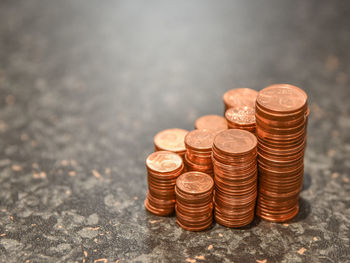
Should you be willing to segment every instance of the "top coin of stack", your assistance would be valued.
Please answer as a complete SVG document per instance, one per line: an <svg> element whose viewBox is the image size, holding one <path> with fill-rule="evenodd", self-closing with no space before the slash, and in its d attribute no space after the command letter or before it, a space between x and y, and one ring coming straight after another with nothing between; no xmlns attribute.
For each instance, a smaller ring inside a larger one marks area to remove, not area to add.
<svg viewBox="0 0 350 263"><path fill-rule="evenodd" d="M299 196L302 186L304 166L303 162L306 143L306 126L308 113L307 96L305 92L298 87L286 84L277 84L268 87L260 91L256 101L256 117L257 127L258 149L259 177L259 194L257 206L257 215L266 220L276 222L284 222L291 219L298 213L299 207Z"/></svg>
<svg viewBox="0 0 350 263"><path fill-rule="evenodd" d="M162 216L170 215L174 212L175 202L175 191L174 189L177 177L183 172L184 165L182 160L180 156L174 153L165 151L158 151L149 155L146 161L146 167L148 171L148 191L146 199L144 204L147 210L154 214Z"/></svg>
<svg viewBox="0 0 350 263"><path fill-rule="evenodd" d="M206 229L211 226L213 218L212 216L213 204L213 191L214 181L209 175L199 172L188 172L179 176L176 182L175 193L176 191L176 217L177 223L183 228L190 231L201 231Z"/></svg>
<svg viewBox="0 0 350 263"><path fill-rule="evenodd" d="M252 89L246 88L236 88L238 89L233 89L228 91L223 95L223 99L225 106L225 113L229 108L236 107L242 107L246 106L254 109L255 107L255 103L258 92Z"/></svg>
<svg viewBox="0 0 350 263"><path fill-rule="evenodd" d="M253 134L244 130L234 129L230 129L225 131L220 132L214 139L212 157L214 169L215 193L215 220L220 224L229 227L241 227L247 225L254 219L255 207L257 192L257 139Z"/></svg>
<svg viewBox="0 0 350 263"><path fill-rule="evenodd" d="M227 122L225 118L221 116L217 115L206 115L197 119L195 123L195 129L205 129L217 131L220 131L228 129Z"/></svg>
<svg viewBox="0 0 350 263"><path fill-rule="evenodd" d="M186 148L185 149L184 139L188 132L187 130L174 128L175 129L168 129L161 131L155 135L154 139L154 143L155 151L168 151L173 152L179 154L183 159L185 154Z"/></svg>
<svg viewBox="0 0 350 263"><path fill-rule="evenodd" d="M186 152L184 160L186 169L188 171L197 171L205 173L213 176L213 169L211 157L213 141L215 136L217 133L216 131L204 129L199 129L191 131L186 135L185 140Z"/></svg>
<svg viewBox="0 0 350 263"><path fill-rule="evenodd" d="M256 127L255 112L255 108L254 108L250 106L234 106L236 107L229 108L225 113L225 117L227 121L229 129L241 129L246 130L250 132L255 133Z"/></svg>

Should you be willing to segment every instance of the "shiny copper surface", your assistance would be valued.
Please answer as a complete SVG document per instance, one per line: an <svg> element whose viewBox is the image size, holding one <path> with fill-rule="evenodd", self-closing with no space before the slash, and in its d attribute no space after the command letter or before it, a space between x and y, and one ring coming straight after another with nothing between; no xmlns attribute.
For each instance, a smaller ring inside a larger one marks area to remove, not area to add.
<svg viewBox="0 0 350 263"><path fill-rule="evenodd" d="M303 162L306 143L306 138L307 122L309 111L307 105L307 96L305 92L299 88L288 84L277 84L267 87L259 92L256 102L256 117L258 145L259 181L259 192L256 213L263 219L274 222L284 222L290 220L297 214L299 209L298 202L303 180L304 166Z"/></svg>
<svg viewBox="0 0 350 263"><path fill-rule="evenodd" d="M255 111L255 107L247 106L237 106L235 107L229 108L225 113L225 117L227 121L229 129L243 129L253 133L255 133L256 126Z"/></svg>
<svg viewBox="0 0 350 263"><path fill-rule="evenodd" d="M186 153L184 159L186 171L198 171L206 173L212 176L213 174L213 170L211 156L213 142L214 138L217 133L216 131L205 129L198 129L190 132L186 135L185 139Z"/></svg>
<svg viewBox="0 0 350 263"><path fill-rule="evenodd" d="M241 227L250 223L254 217L255 205L257 194L257 140L254 134L244 130L234 129L230 129L225 131L220 132L214 139L212 156L214 170L215 192L215 221L227 227Z"/></svg>
<svg viewBox="0 0 350 263"><path fill-rule="evenodd" d="M168 129L161 131L155 135L154 140L155 151L168 151L173 152L178 154L182 157L184 156L186 148L185 147L184 139L188 132L187 130L174 128L172 129Z"/></svg>
<svg viewBox="0 0 350 263"><path fill-rule="evenodd" d="M179 226L186 230L193 231L201 231L207 229L212 223L213 215L212 217L213 203L213 192L214 182L210 175L199 172L188 172L179 176L176 181L175 191L176 195L176 208L175 206L177 221Z"/></svg>
<svg viewBox="0 0 350 263"><path fill-rule="evenodd" d="M236 88L238 89L233 89L228 91L223 95L223 99L225 106L225 111L230 108L233 107L245 107L245 106L253 108L255 107L255 103L258 92L252 89L246 88Z"/></svg>
<svg viewBox="0 0 350 263"><path fill-rule="evenodd" d="M170 215L174 212L175 202L175 191L174 189L177 177L183 172L184 166L183 162L181 158L178 154L172 152L164 151L158 151L149 155L146 160L146 166L148 173L148 191L146 199L144 203L147 210L152 213L157 215L164 216Z"/></svg>
<svg viewBox="0 0 350 263"><path fill-rule="evenodd" d="M206 115L197 119L195 123L195 129L206 129L210 130L219 131L228 129L227 122L225 118L221 116L217 115Z"/></svg>

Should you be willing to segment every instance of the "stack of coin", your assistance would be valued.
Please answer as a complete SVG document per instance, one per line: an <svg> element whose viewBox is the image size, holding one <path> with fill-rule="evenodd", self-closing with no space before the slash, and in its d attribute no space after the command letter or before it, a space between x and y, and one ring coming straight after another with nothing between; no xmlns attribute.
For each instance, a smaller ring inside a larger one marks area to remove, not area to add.
<svg viewBox="0 0 350 263"><path fill-rule="evenodd" d="M257 215L266 220L276 222L284 222L290 220L298 213L299 207L299 194L302 187L304 166L304 154L306 142L306 128L308 115L307 96L305 92L299 88L291 85L283 84L277 84L268 87L260 91L256 101L256 113L258 148L259 180L259 195L257 205Z"/></svg>
<svg viewBox="0 0 350 263"><path fill-rule="evenodd" d="M214 199L215 201L215 219L218 223L227 227L241 227L250 223L254 218L256 199L257 195L257 140L254 134L247 131L238 129L231 129L221 132L214 138L212 157L214 169L215 193Z"/></svg>
<svg viewBox="0 0 350 263"><path fill-rule="evenodd" d="M172 129L167 129L160 132L155 135L154 139L154 143L155 151L168 151L173 152L179 154L183 159L185 154L186 149L185 146L184 139L188 132L187 130L174 128Z"/></svg>
<svg viewBox="0 0 350 263"><path fill-rule="evenodd" d="M228 91L223 95L223 99L225 106L225 111L230 108L235 107L240 107L245 106L253 108L255 108L255 103L258 92L252 89L246 88L236 88L238 89L233 89Z"/></svg>
<svg viewBox="0 0 350 263"><path fill-rule="evenodd" d="M217 132L211 130L203 129L200 129L191 131L186 135L185 140L186 152L184 160L185 166L186 171L197 171L205 173L213 176L213 169L211 157L212 151L212 147L214 138Z"/></svg>
<svg viewBox="0 0 350 263"><path fill-rule="evenodd" d="M220 131L228 129L227 122L225 118L221 116L217 115L206 115L197 119L195 123L195 129L205 129L217 131Z"/></svg>
<svg viewBox="0 0 350 263"><path fill-rule="evenodd" d="M175 184L178 177L183 171L184 165L182 160L180 156L174 153L166 151L158 151L149 155L146 161L146 165L148 172L148 191L146 199L144 204L147 210L152 213L157 215L164 216L170 215L174 212L175 202Z"/></svg>
<svg viewBox="0 0 350 263"><path fill-rule="evenodd" d="M191 231L201 231L206 229L211 226L213 218L212 216L213 204L213 191L214 181L209 175L199 172L188 172L179 176L176 182L175 193L176 191L176 218L177 222L183 229Z"/></svg>
<svg viewBox="0 0 350 263"><path fill-rule="evenodd" d="M254 108L250 106L236 106L231 108L230 108L226 111L225 116L226 119L228 124L229 129L241 129L246 130L255 134L256 129L255 112L255 106Z"/></svg>

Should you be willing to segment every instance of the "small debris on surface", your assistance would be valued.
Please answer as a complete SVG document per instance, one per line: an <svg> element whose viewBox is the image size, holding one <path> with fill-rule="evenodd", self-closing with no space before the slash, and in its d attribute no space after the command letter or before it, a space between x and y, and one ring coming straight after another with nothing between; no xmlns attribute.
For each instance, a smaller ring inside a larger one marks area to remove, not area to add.
<svg viewBox="0 0 350 263"><path fill-rule="evenodd" d="M186 261L187 262L191 263L195 263L196 261L196 259L187 258Z"/></svg>
<svg viewBox="0 0 350 263"><path fill-rule="evenodd" d="M213 249L213 245L209 245L207 249L209 250Z"/></svg>
<svg viewBox="0 0 350 263"><path fill-rule="evenodd" d="M301 255L303 255L306 250L306 248L302 247L302 248L298 250L298 253Z"/></svg>
<svg viewBox="0 0 350 263"><path fill-rule="evenodd" d="M38 179L42 178L46 178L47 176L45 172L41 172L37 173L33 173L33 178Z"/></svg>
<svg viewBox="0 0 350 263"><path fill-rule="evenodd" d="M205 260L205 257L202 255L198 256L195 256L195 258L201 260Z"/></svg>
<svg viewBox="0 0 350 263"><path fill-rule="evenodd" d="M22 167L18 165L12 165L12 170L17 172L22 170Z"/></svg>
<svg viewBox="0 0 350 263"><path fill-rule="evenodd" d="M93 175L100 180L103 180L103 178L100 173L96 170L94 170L96 169L92 170Z"/></svg>
<svg viewBox="0 0 350 263"><path fill-rule="evenodd" d="M337 172L333 173L332 174L332 178L334 178L334 179L338 177L339 175L339 173L335 173Z"/></svg>

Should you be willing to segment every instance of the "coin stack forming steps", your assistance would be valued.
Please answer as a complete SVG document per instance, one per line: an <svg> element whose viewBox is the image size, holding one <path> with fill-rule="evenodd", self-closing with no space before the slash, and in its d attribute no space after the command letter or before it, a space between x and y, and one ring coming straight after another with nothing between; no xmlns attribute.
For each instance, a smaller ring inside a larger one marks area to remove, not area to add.
<svg viewBox="0 0 350 263"><path fill-rule="evenodd" d="M242 107L246 106L251 108L255 108L255 103L258 92L252 89L246 88L236 88L238 89L233 89L226 92L223 96L223 101L225 105L225 113L229 108L236 107Z"/></svg>
<svg viewBox="0 0 350 263"><path fill-rule="evenodd" d="M180 156L174 153L166 151L158 151L149 155L146 161L146 165L148 173L148 191L146 199L144 204L147 210L152 213L157 215L164 216L170 215L174 212L175 202L176 197L174 187L175 189L175 184L178 177L183 171L184 165L182 160Z"/></svg>
<svg viewBox="0 0 350 263"><path fill-rule="evenodd" d="M188 132L187 130L174 128L172 129L168 129L161 131L155 135L154 139L154 143L155 151L168 151L176 153L183 159L185 154L186 148L185 149L184 139L186 135Z"/></svg>
<svg viewBox="0 0 350 263"><path fill-rule="evenodd" d="M215 218L216 222L227 227L241 227L250 223L254 218L257 193L257 140L254 134L244 130L234 129L230 129L225 131L220 132L214 139L212 157L214 169L215 193L214 197L215 203Z"/></svg>
<svg viewBox="0 0 350 263"><path fill-rule="evenodd" d="M196 130L191 131L186 135L185 140L186 152L184 160L185 162L185 171L197 171L202 172L208 174L213 177L213 168L211 156L212 152L212 147L214 138L217 132L211 130L204 129Z"/></svg>
<svg viewBox="0 0 350 263"><path fill-rule="evenodd" d="M238 107L229 108L225 113L225 117L227 121L229 129L241 129L246 130L255 134L256 128L255 111L255 107L247 106L236 106Z"/></svg>
<svg viewBox="0 0 350 263"><path fill-rule="evenodd" d="M205 129L217 131L220 131L228 129L227 122L225 118L221 116L217 115L206 115L197 119L195 123L195 129Z"/></svg>
<svg viewBox="0 0 350 263"><path fill-rule="evenodd" d="M188 172L179 176L176 182L175 193L176 191L176 220L179 226L186 230L193 231L201 231L206 229L211 226L213 218L212 214L213 206L213 191L214 181L209 175L199 172Z"/></svg>
<svg viewBox="0 0 350 263"><path fill-rule="evenodd" d="M257 205L257 215L266 220L274 222L284 222L290 220L298 213L299 207L299 194L302 187L304 167L304 154L306 143L306 135L307 121L309 112L307 104L307 96L305 92L299 88L291 85L283 84L277 84L267 87L259 92L256 102L256 113L258 148L259 182L259 193Z"/></svg>

